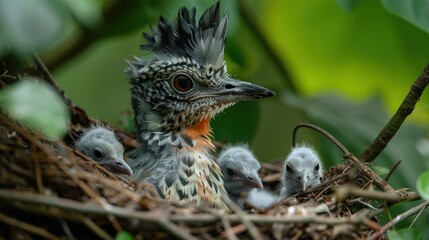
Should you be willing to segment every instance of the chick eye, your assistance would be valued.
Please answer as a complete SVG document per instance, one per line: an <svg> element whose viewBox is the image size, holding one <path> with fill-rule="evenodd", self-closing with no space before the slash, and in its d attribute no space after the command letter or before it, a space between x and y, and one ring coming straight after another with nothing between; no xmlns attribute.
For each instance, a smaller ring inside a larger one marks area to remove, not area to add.
<svg viewBox="0 0 429 240"><path fill-rule="evenodd" d="M293 171L293 170L289 165L288 163L286 166L286 170L288 173L292 173Z"/></svg>
<svg viewBox="0 0 429 240"><path fill-rule="evenodd" d="M317 163L314 168L314 171L319 171L320 167L321 166Z"/></svg>
<svg viewBox="0 0 429 240"><path fill-rule="evenodd" d="M227 168L227 173L230 177L231 176L235 175L235 171L233 169L229 168Z"/></svg>
<svg viewBox="0 0 429 240"><path fill-rule="evenodd" d="M180 92L186 92L190 90L193 86L194 84L191 78L188 76L184 74L179 74L175 76L174 75L173 84L175 89Z"/></svg>
<svg viewBox="0 0 429 240"><path fill-rule="evenodd" d="M100 159L104 157L104 154L101 150L96 148L96 149L93 150L93 155L96 159Z"/></svg>

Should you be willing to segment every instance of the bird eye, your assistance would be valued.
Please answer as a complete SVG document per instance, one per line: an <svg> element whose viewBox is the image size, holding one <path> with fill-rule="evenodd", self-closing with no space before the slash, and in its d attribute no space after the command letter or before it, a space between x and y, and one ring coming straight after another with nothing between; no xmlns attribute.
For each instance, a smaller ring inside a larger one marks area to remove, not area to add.
<svg viewBox="0 0 429 240"><path fill-rule="evenodd" d="M184 74L179 74L173 77L173 84L175 89L180 92L186 92L190 90L192 88L194 84L191 78L188 76Z"/></svg>
<svg viewBox="0 0 429 240"><path fill-rule="evenodd" d="M104 156L103 152L99 149L98 150L97 148L93 150L93 155L96 159L100 159L104 157Z"/></svg>
<svg viewBox="0 0 429 240"><path fill-rule="evenodd" d="M293 170L289 165L288 163L286 166L286 171L290 173L294 172L293 171Z"/></svg>
<svg viewBox="0 0 429 240"><path fill-rule="evenodd" d="M319 171L320 167L321 166L317 163L314 168L314 171Z"/></svg>
<svg viewBox="0 0 429 240"><path fill-rule="evenodd" d="M233 169L229 168L227 168L227 173L230 177L231 176L235 175L235 171Z"/></svg>

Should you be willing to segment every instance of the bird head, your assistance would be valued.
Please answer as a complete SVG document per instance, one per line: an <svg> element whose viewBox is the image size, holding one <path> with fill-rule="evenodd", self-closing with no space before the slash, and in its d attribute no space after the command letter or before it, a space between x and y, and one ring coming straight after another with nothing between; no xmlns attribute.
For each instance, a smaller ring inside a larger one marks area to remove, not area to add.
<svg viewBox="0 0 429 240"><path fill-rule="evenodd" d="M86 155L92 158L109 171L115 174L119 174L132 175L133 173L131 169L128 165L123 159L124 153L124 149L121 143L117 139L113 131L112 131L100 126L96 126L88 129L84 132L80 139L75 143L77 149Z"/></svg>
<svg viewBox="0 0 429 240"><path fill-rule="evenodd" d="M290 193L293 194L304 191L308 189L316 186L320 184L322 175L322 168L320 160L318 155L312 148L308 146L303 145L295 147L287 157L285 162L284 169L283 183Z"/></svg>
<svg viewBox="0 0 429 240"><path fill-rule="evenodd" d="M174 20L170 22L161 17L155 28L151 28L153 33L143 33L147 43L141 46L142 50L147 50L153 53L152 59L144 59L137 58L129 63L126 72L130 78L132 101L138 133L145 129L156 131L165 129L172 130L180 130L194 125L202 121L209 119L226 108L241 100L248 100L264 98L275 95L272 91L254 84L237 80L230 77L227 72L227 68L224 59L224 51L228 20L227 16L220 18L220 7L219 1L205 11L197 22L195 16L196 8L189 9L182 6Z"/></svg>
<svg viewBox="0 0 429 240"><path fill-rule="evenodd" d="M221 169L222 173L224 177L224 184L226 191L230 194L239 195L243 192L247 193L251 191L252 189L257 188L259 189L263 187L261 180L259 177L258 172L261 166L251 151L247 147L241 146L233 146L235 147L230 147L223 151L219 156L217 161Z"/></svg>

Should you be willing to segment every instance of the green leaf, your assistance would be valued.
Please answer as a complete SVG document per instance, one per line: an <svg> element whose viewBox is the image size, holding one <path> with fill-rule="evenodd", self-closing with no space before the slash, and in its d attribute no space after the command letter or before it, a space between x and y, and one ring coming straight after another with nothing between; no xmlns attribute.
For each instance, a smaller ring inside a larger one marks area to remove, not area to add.
<svg viewBox="0 0 429 240"><path fill-rule="evenodd" d="M257 102L253 101L247 102L241 102L234 106L226 110L217 117L214 120L211 125L213 127L214 135L215 139L219 141L226 141L231 143L242 142L249 142L253 136L257 128L258 121L259 115L259 107Z"/></svg>
<svg viewBox="0 0 429 240"><path fill-rule="evenodd" d="M116 234L115 239L116 240L132 240L134 239L133 235L126 231L120 231Z"/></svg>
<svg viewBox="0 0 429 240"><path fill-rule="evenodd" d="M428 12L429 6L429 1L425 0L381 0L382 4L383 4L384 8L393 14L402 18L407 21L419 28L429 33L429 16Z"/></svg>
<svg viewBox="0 0 429 240"><path fill-rule="evenodd" d="M398 230L392 230L388 232L388 238L391 240L406 240L410 239L417 240L424 240L423 235L421 231L417 229L402 229Z"/></svg>
<svg viewBox="0 0 429 240"><path fill-rule="evenodd" d="M61 97L50 87L35 78L28 78L12 85L11 87L0 92L0 106L15 119L26 125L33 130L40 131L50 140L57 140L63 137L67 131L69 123L70 114Z"/></svg>
<svg viewBox="0 0 429 240"><path fill-rule="evenodd" d="M428 200L429 200L429 171L425 171L418 177L417 182L417 188L418 192L423 199Z"/></svg>
<svg viewBox="0 0 429 240"><path fill-rule="evenodd" d="M0 36L4 37L1 41L10 43L13 49L14 50L21 54L25 54L34 49L40 49L49 46L63 33L65 28L64 20L62 16L66 15L60 1L52 0L0 0L0 22L2 26L0 29Z"/></svg>
<svg viewBox="0 0 429 240"><path fill-rule="evenodd" d="M337 5L338 5L345 11L350 11L354 9L360 1L361 0L336 0Z"/></svg>

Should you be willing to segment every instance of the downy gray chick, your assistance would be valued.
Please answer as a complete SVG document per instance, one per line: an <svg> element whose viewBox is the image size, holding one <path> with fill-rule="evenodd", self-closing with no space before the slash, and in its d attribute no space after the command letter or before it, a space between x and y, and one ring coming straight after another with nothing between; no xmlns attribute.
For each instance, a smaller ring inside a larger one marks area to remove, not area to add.
<svg viewBox="0 0 429 240"><path fill-rule="evenodd" d="M222 172L224 179L224 185L230 199L238 205L242 207L244 201L247 197L247 194L254 189L259 189L263 188L261 180L259 177L258 172L261 166L251 151L246 146L232 146L221 152L217 160Z"/></svg>
<svg viewBox="0 0 429 240"><path fill-rule="evenodd" d="M128 165L123 159L124 153L124 149L122 145L118 140L115 135L113 131L106 128L102 126L97 125L90 128L86 129L79 140L77 140L75 144L76 148L86 155L92 158L109 171L115 174L133 175L133 173L131 169Z"/></svg>
<svg viewBox="0 0 429 240"><path fill-rule="evenodd" d="M288 197L300 192L307 190L309 188L315 187L321 183L322 173L322 167L319 156L315 150L310 146L304 144L295 147L291 151L287 157L284 164L284 171L281 186L281 195L284 197Z"/></svg>

